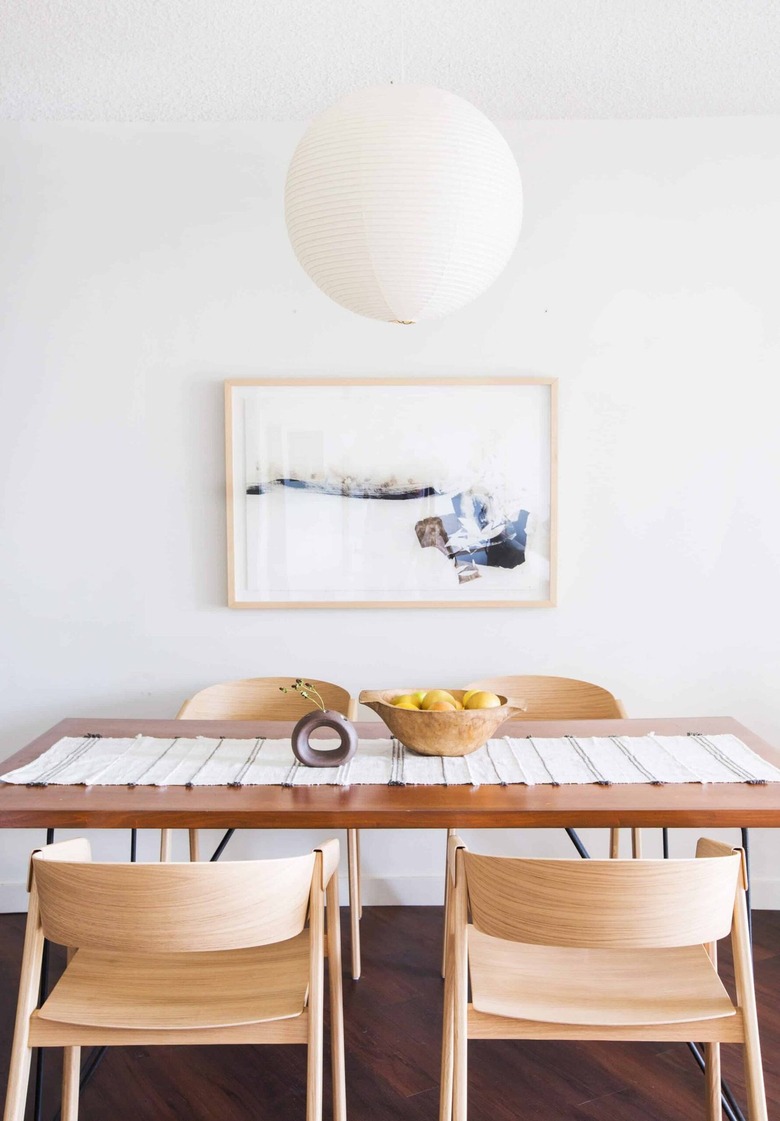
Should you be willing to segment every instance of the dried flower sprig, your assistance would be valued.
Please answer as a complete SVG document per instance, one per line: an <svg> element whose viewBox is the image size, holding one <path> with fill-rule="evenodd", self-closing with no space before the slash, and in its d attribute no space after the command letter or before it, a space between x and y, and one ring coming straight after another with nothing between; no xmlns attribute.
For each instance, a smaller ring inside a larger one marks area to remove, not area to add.
<svg viewBox="0 0 780 1121"><path fill-rule="evenodd" d="M319 692L312 684L301 679L297 679L290 687L279 686L279 690L286 694L291 691L295 692L304 699L312 701L321 711L326 712L326 706Z"/></svg>

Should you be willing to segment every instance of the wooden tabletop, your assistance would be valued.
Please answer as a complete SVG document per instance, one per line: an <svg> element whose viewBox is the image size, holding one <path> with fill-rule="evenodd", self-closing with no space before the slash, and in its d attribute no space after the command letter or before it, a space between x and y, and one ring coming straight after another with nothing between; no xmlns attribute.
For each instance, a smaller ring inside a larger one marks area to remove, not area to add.
<svg viewBox="0 0 780 1121"><path fill-rule="evenodd" d="M115 828L119 827L278 828L370 828L614 826L769 826L780 826L780 785L719 784L524 786L376 786L283 788L278 786L228 787L154 787L64 786L26 787L0 783L0 827ZM278 722L188 721L165 720L70 718L60 722L1 765L3 774L35 758L62 737L92 733L115 737L197 735L216 737L289 736L292 725ZM521 736L684 734L689 732L734 734L775 765L780 766L780 753L732 718L686 718L523 722L505 726L503 732ZM379 738L389 735L382 722L357 724L361 738Z"/></svg>

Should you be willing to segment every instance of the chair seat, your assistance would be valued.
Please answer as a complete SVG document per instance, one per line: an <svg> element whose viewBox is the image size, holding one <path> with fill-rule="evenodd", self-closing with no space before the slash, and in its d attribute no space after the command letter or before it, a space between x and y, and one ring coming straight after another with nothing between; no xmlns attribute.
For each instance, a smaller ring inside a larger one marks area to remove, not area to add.
<svg viewBox="0 0 780 1121"><path fill-rule="evenodd" d="M564 948L523 944L491 937L469 926L469 952L473 1008L478 1011L508 1018L574 1025L649 1025L715 1019L734 1015L736 1011L703 946L641 950Z"/></svg>
<svg viewBox="0 0 780 1121"><path fill-rule="evenodd" d="M292 939L269 946L239 950L147 955L129 955L81 949L75 955L40 1011L40 1018L69 1024L152 1029L215 1027L265 1022L299 1016L306 1006L309 975L309 934L307 930Z"/></svg>

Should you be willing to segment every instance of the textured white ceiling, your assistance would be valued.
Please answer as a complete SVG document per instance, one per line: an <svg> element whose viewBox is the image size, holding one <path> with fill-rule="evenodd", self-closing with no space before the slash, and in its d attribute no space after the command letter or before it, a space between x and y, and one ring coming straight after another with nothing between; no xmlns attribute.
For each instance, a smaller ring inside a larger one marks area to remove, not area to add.
<svg viewBox="0 0 780 1121"><path fill-rule="evenodd" d="M460 93L495 118L658 117L780 113L780 0L0 0L0 118L189 121L306 119L354 87L391 81L431 83Z"/></svg>

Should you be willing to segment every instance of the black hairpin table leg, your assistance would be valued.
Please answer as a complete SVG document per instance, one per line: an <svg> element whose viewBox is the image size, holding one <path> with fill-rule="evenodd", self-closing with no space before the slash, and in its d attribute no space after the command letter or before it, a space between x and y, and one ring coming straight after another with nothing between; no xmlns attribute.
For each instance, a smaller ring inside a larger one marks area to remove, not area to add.
<svg viewBox="0 0 780 1121"><path fill-rule="evenodd" d="M741 841L745 859L745 868L747 880L746 901L750 945L752 950L752 914L751 891L750 857L749 838L749 829L741 828Z"/></svg>
<svg viewBox="0 0 780 1121"><path fill-rule="evenodd" d="M590 855L587 849L581 840L577 832L572 828L567 827L565 830L567 834L580 856L584 859L590 859Z"/></svg>
<svg viewBox="0 0 780 1121"><path fill-rule="evenodd" d="M232 828L225 833L214 852L210 858L210 862L214 862L219 860L227 844L236 830Z"/></svg>

